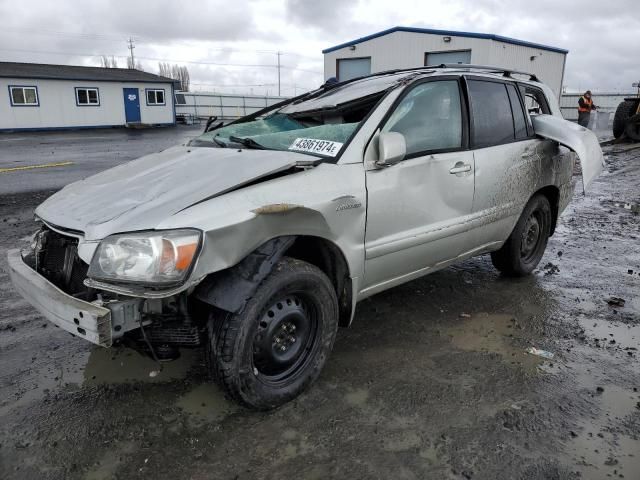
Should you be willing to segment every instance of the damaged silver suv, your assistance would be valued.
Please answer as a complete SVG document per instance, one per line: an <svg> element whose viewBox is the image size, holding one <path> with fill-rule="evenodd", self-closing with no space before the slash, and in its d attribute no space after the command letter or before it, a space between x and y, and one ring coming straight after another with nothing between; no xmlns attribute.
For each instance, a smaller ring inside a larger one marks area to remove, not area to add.
<svg viewBox="0 0 640 480"><path fill-rule="evenodd" d="M330 353L339 326L349 326L359 300L473 256L490 253L495 267L506 275L528 275L539 262L559 216L572 197L575 152L581 160L584 189L602 169L602 152L593 133L563 119L553 92L530 74L470 65L445 65L377 74L326 86L224 125L209 122L204 134L185 144L127 163L63 188L35 210L40 227L29 249L9 252L10 271L15 288L45 317L68 332L106 348L126 338L155 356L170 356L177 347L205 345L212 378L234 399L256 409L271 409L296 397L317 378Z"/></svg>

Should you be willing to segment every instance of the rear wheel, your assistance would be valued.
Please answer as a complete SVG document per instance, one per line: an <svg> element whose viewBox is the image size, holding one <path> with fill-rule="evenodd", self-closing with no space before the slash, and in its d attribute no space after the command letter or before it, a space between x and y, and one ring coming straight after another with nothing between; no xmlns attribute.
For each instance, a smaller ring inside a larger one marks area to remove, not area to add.
<svg viewBox="0 0 640 480"><path fill-rule="evenodd" d="M523 276L532 272L540 261L544 253L550 235L552 218L551 208L548 200L543 194L535 194L528 203L510 236L500 250L491 253L492 264L502 273L509 276Z"/></svg>
<svg viewBox="0 0 640 480"><path fill-rule="evenodd" d="M619 104L615 113L613 123L613 133L615 138L620 138L625 132L630 117L636 113L636 109L639 101L635 100L626 99Z"/></svg>
<svg viewBox="0 0 640 480"><path fill-rule="evenodd" d="M294 399L317 378L332 348L338 325L338 304L334 288L325 274L316 267L303 261L285 257L275 266L273 271L262 283L240 313L213 316L209 321L209 339L208 352L210 369L214 379L233 399L249 407L262 410L272 409Z"/></svg>

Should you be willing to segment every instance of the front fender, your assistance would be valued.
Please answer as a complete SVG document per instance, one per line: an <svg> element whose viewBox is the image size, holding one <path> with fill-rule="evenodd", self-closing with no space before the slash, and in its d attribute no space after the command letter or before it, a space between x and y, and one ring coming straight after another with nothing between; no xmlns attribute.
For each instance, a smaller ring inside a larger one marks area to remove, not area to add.
<svg viewBox="0 0 640 480"><path fill-rule="evenodd" d="M246 302L255 292L260 283L267 277L277 262L281 259L285 252L295 241L295 237L291 236L274 238L267 242L251 253L235 266L209 276L198 285L193 294L199 300L229 312L238 312L243 308Z"/></svg>

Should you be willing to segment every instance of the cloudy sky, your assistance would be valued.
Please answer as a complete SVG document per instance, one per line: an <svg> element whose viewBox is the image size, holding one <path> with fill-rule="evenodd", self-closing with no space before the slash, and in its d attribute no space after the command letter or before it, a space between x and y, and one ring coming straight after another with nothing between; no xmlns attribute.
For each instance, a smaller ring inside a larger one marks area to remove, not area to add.
<svg viewBox="0 0 640 480"><path fill-rule="evenodd" d="M100 55L114 56L122 67L126 66L127 38L135 39L135 55L145 70L156 73L160 60L187 65L191 75L192 89L236 93L277 93L276 52L280 51L282 94L289 95L315 87L323 81L322 49L398 25L492 33L569 49L564 85L575 90L630 90L631 83L640 80L640 67L637 63L640 40L640 12L637 0L611 0L607 2L591 0L453 0L441 1L419 0L368 1L364 0L91 0L33 0L29 1L0 0L0 61L14 61L90 65L100 65Z"/></svg>

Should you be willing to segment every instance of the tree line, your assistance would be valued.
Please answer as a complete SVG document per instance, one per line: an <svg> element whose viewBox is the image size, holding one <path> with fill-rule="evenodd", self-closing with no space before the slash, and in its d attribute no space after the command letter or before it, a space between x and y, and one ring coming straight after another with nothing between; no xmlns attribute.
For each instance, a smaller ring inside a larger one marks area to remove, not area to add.
<svg viewBox="0 0 640 480"><path fill-rule="evenodd" d="M160 62L158 65L158 75L178 81L180 91L189 91L190 85L190 75L187 67L175 64L171 64L166 62ZM101 67L106 68L119 68L117 59L113 56L110 57L105 55L101 57ZM142 65L138 62L135 62L131 57L127 57L127 68L143 71Z"/></svg>

